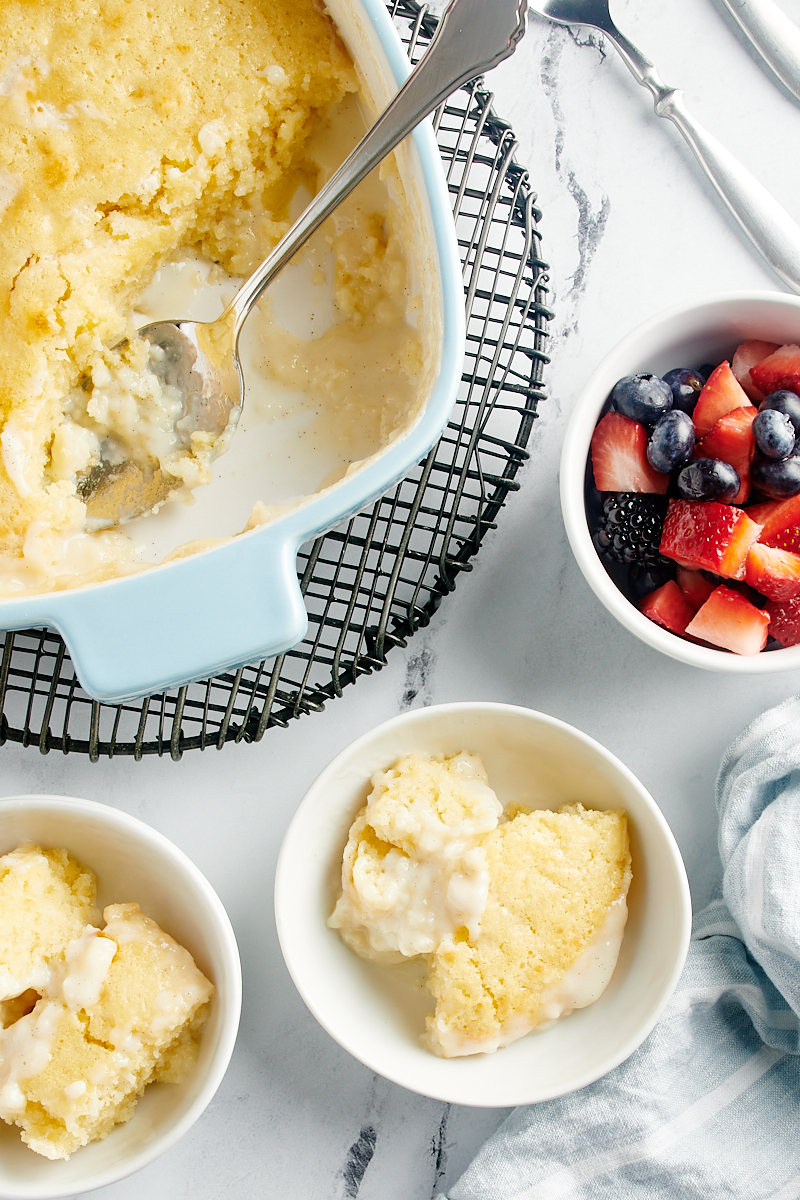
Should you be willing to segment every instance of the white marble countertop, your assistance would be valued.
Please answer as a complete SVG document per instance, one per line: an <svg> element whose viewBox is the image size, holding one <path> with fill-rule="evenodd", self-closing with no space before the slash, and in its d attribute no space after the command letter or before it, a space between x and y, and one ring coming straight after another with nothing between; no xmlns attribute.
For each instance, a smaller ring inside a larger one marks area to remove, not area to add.
<svg viewBox="0 0 800 1200"><path fill-rule="evenodd" d="M725 215L673 126L654 117L651 102L612 50L586 31L572 33L534 18L517 55L492 75L496 111L511 122L519 138L518 161L528 167L541 206L544 255L552 265L552 365L545 380L549 396L533 434L531 463L476 562L429 626L392 654L383 672L362 679L324 711L267 733L259 744L189 752L182 760L98 761L7 745L0 750L3 794L50 792L89 797L131 812L161 830L189 854L219 892L239 938L244 974L244 1004L240 1036L231 1067L215 1100L185 1139L142 1173L94 1194L109 1200L286 1197L292 1200L427 1200L454 1181L505 1111L458 1108L416 1096L375 1076L338 1047L307 1012L284 969L271 913L274 865L284 831L309 783L346 742L407 707L453 700L486 699L530 706L564 719L598 739L637 773L663 809L684 854L696 906L706 902L719 878L712 785L724 746L761 710L800 690L800 673L742 678L701 672L659 656L617 625L590 591L571 557L562 526L556 488L562 430L585 379L607 350L642 319L676 302L732 290L781 288ZM672 84L683 87L689 109L753 171L791 213L800 220L800 106L768 76L719 0L613 0L613 16ZM787 14L800 22L800 0L779 0Z"/></svg>

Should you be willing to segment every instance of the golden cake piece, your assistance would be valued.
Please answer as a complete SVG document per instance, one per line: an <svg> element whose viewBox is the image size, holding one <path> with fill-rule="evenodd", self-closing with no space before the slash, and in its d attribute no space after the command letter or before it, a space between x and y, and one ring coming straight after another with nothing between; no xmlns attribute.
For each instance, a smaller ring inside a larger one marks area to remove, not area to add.
<svg viewBox="0 0 800 1200"><path fill-rule="evenodd" d="M489 834L484 844L489 870L489 891L477 938L463 930L440 945L431 962L428 986L437 1001L435 1013L427 1022L429 1048L447 1057L490 1051L597 999L607 985L617 960L627 914L626 897L631 877L627 820L625 812L586 810L579 803L553 811L521 813Z"/></svg>
<svg viewBox="0 0 800 1200"><path fill-rule="evenodd" d="M427 1020L426 1046L446 1057L492 1051L597 999L608 983L616 964L627 915L626 899L631 873L626 813L595 811L574 803L555 811L510 810L508 820L488 783L485 767L478 756L466 753L450 756L407 755L388 771L376 773L367 803L351 827L342 865L342 894L328 922L361 957L390 963L420 955L428 959L428 987L436 1000L435 1013Z"/></svg>
<svg viewBox="0 0 800 1200"><path fill-rule="evenodd" d="M426 757L416 753L405 756L389 771L375 773L368 801L351 828L342 866L342 895L328 923L361 956L388 962L435 950L443 938L465 927L477 932L487 893L488 875L485 854L478 843L481 836L495 827L502 808L487 782L485 767L477 756L468 754Z"/></svg>
<svg viewBox="0 0 800 1200"><path fill-rule="evenodd" d="M62 958L65 946L99 916L95 908L96 885L93 874L82 867L64 850L43 850L27 842L0 858L0 1001L5 1005L0 1011L0 1025L19 1015L16 999L31 989L40 991L49 980L51 964Z"/></svg>
<svg viewBox="0 0 800 1200"><path fill-rule="evenodd" d="M8 978L18 990L3 1001L0 1010L0 1119L22 1128L22 1138L33 1150L51 1159L66 1158L77 1148L107 1135L116 1123L127 1120L146 1085L154 1080L179 1081L195 1060L198 1034L213 988L188 953L133 903L107 906L103 931L86 922L94 916L95 878L61 850L47 852L26 844L0 860L0 953L8 946L14 955Z"/></svg>

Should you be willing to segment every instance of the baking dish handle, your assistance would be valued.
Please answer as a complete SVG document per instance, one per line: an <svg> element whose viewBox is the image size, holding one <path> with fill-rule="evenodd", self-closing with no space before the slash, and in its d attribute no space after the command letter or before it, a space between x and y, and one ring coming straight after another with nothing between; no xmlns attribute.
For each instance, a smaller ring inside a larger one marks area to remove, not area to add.
<svg viewBox="0 0 800 1200"><path fill-rule="evenodd" d="M81 685L94 699L107 703L119 703L170 689L276 655L303 640L308 620L296 573L296 558L299 542L277 526L268 526L202 552L129 577L59 595L57 615L32 622L56 626L66 642ZM115 604L108 592L119 587L119 604Z"/></svg>

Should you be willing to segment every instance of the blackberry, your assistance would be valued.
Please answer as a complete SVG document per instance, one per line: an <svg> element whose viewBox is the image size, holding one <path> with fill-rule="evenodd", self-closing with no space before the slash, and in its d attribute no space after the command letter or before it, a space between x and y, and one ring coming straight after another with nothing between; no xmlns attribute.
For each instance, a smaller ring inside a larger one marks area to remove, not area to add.
<svg viewBox="0 0 800 1200"><path fill-rule="evenodd" d="M639 493L612 493L606 497L598 525L594 534L594 543L600 555L609 561L646 566L663 566L666 562L659 552L659 545L668 503L667 496Z"/></svg>

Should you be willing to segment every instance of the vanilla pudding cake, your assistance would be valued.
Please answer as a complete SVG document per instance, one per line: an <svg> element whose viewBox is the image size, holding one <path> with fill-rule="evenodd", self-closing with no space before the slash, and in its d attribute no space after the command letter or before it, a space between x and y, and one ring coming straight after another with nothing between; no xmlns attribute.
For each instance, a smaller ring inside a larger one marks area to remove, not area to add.
<svg viewBox="0 0 800 1200"><path fill-rule="evenodd" d="M61 955L66 944L81 933L86 925L96 920L94 877L80 866L64 850L37 850L24 846L0 858L0 928L3 932L0 960L0 1004L11 1002L30 989L41 989L49 979L51 962Z"/></svg>
<svg viewBox="0 0 800 1200"><path fill-rule="evenodd" d="M0 1013L0 1118L21 1128L23 1141L34 1151L51 1159L62 1159L89 1142L105 1137L117 1123L128 1120L143 1089L153 1081L175 1082L184 1077L195 1061L198 1038L213 988L186 951L133 903L106 906L103 929L96 926L94 876L62 850L46 851L26 843L0 859L0 962L13 964L2 978L3 996Z"/></svg>
<svg viewBox="0 0 800 1200"><path fill-rule="evenodd" d="M626 813L589 810L577 803L553 810L504 810L489 785L484 765L477 756L464 753L452 756L407 755L388 771L375 774L369 799L351 827L342 865L342 894L328 922L359 955L380 962L398 962L421 954L427 960L427 985L437 1004L427 1023L426 1046L444 1058L491 1051L596 1000L612 977L627 917L626 896L632 878Z"/></svg>
<svg viewBox="0 0 800 1200"><path fill-rule="evenodd" d="M155 350L132 335L159 309L153 286L180 273L229 296L291 226L300 194L312 194L329 172L330 124L358 89L355 69L329 17L311 0L164 0L155 7L146 0L6 0L0 14L0 595L67 587L140 569L135 547L123 531L87 526L81 481L99 462L125 458L158 465L174 482L174 496L185 500L209 478L216 439L196 430L185 446L176 435L177 390L159 381ZM329 330L305 340L275 326L268 301L263 307L260 352L265 372L326 408L332 437L351 438L340 457L339 476L386 443L413 414L421 357L397 229L386 183L376 183L327 223L307 253L317 281L331 274L334 303ZM374 386L357 375L371 368ZM262 505L252 522L271 517Z"/></svg>

